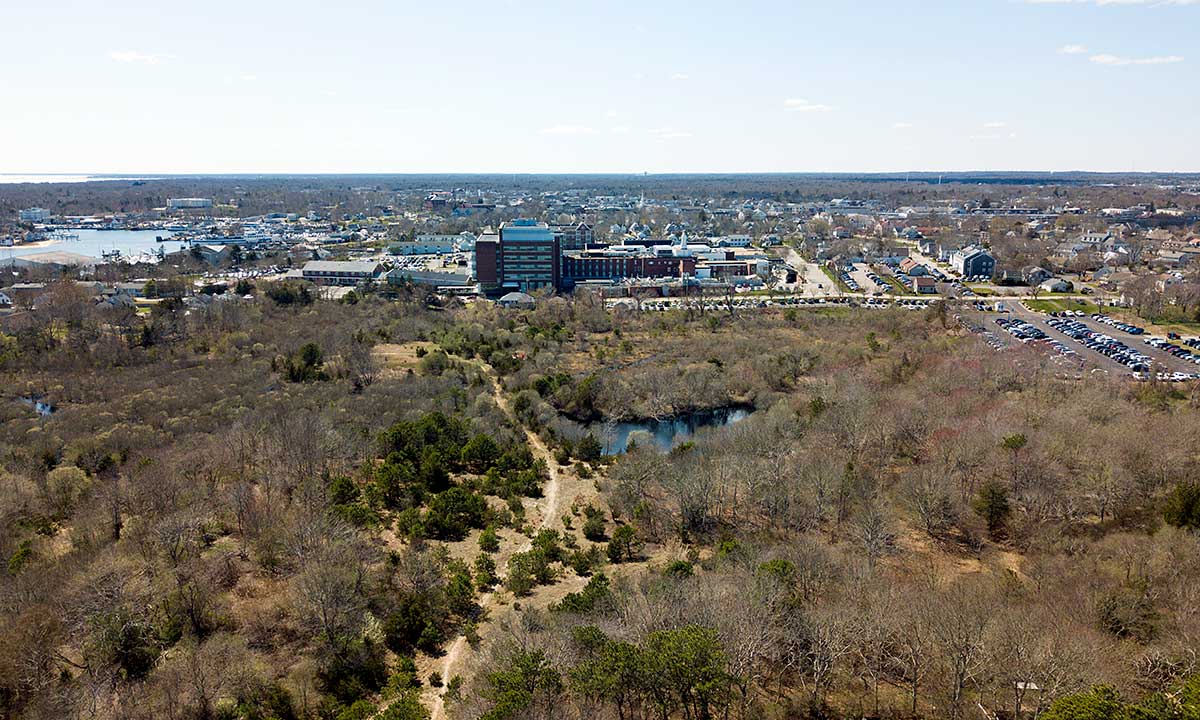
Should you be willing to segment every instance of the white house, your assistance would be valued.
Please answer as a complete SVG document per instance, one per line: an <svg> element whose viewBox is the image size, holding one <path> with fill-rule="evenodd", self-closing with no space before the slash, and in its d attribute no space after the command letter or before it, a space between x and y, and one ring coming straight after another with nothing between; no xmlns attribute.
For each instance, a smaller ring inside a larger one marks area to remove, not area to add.
<svg viewBox="0 0 1200 720"><path fill-rule="evenodd" d="M535 306L536 302L532 296L522 292L511 292L506 294L497 300L497 304L505 308L531 308Z"/></svg>
<svg viewBox="0 0 1200 720"><path fill-rule="evenodd" d="M38 207L28 208L29 209L20 210L18 214L20 222L32 223L37 222L45 222L50 216L49 211L43 208Z"/></svg>

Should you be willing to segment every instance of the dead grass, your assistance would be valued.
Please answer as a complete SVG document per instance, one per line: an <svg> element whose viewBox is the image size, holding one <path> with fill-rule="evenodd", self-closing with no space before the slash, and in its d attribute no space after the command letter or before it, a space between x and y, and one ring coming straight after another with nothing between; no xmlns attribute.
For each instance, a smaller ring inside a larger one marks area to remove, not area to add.
<svg viewBox="0 0 1200 720"><path fill-rule="evenodd" d="M402 344L382 344L374 346L371 353L379 366L383 377L393 377L404 374L409 370L415 370L419 364L420 358L417 353L419 348L429 351L435 347L434 343L418 341Z"/></svg>

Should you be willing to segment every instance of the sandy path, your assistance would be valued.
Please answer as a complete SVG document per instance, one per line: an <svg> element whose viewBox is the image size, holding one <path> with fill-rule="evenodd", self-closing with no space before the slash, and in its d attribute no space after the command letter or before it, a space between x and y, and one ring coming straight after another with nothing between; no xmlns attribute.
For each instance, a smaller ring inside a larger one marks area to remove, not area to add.
<svg viewBox="0 0 1200 720"><path fill-rule="evenodd" d="M543 487L543 498L539 505L541 516L538 527L542 529L550 528L558 514L558 503L560 484L559 469L549 449L540 437L522 425L529 445L535 457L544 460L550 476ZM453 642L441 660L440 674L446 684L456 674L460 661L468 647L465 636L460 635ZM441 688L430 688L426 695L426 699L430 706L432 720L445 720L445 685ZM507 398L502 391L498 378L490 371L489 377L493 385L493 396L498 406L511 416L511 409ZM494 602L498 591L483 594L479 599L480 608L486 609ZM528 551L532 546L532 539L526 538L514 553ZM503 578L507 573L507 561L503 568L498 568L498 575Z"/></svg>

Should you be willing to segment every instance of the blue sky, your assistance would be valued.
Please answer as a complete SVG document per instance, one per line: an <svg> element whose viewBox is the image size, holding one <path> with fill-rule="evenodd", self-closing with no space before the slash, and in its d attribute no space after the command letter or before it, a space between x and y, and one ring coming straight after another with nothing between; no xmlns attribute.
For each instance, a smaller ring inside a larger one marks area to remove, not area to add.
<svg viewBox="0 0 1200 720"><path fill-rule="evenodd" d="M648 172L994 170L1200 171L1200 54L1195 45L1200 0L920 0L680 2L505 1L444 3L373 0L255 0L167 3L144 0L12 1L0 22L3 108L0 112L0 172Z"/></svg>

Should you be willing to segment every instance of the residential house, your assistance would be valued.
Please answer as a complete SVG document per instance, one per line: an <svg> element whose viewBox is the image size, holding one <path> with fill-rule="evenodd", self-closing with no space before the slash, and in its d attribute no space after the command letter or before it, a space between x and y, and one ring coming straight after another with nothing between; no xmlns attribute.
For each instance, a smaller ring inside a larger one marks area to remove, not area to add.
<svg viewBox="0 0 1200 720"><path fill-rule="evenodd" d="M1156 290L1161 293L1165 292L1170 288L1174 287L1183 283L1183 278L1181 274L1177 273L1168 273L1160 276L1155 283Z"/></svg>
<svg viewBox="0 0 1200 720"><path fill-rule="evenodd" d="M121 293L114 293L98 298L97 307L105 309L111 309L134 308L136 305L133 296Z"/></svg>
<svg viewBox="0 0 1200 720"><path fill-rule="evenodd" d="M927 270L925 266L910 257L904 257L899 264L899 270L904 273L911 276L922 276L927 274Z"/></svg>
<svg viewBox="0 0 1200 720"><path fill-rule="evenodd" d="M522 309L533 308L536 303L535 299L531 296L522 292L511 292L504 295L496 301L498 305L505 308L518 308Z"/></svg>
<svg viewBox="0 0 1200 720"><path fill-rule="evenodd" d="M1086 231L1077 239L1077 243L1096 249L1102 249L1113 237L1112 233L1107 231Z"/></svg>
<svg viewBox="0 0 1200 720"><path fill-rule="evenodd" d="M955 251L951 256L950 263L957 272L964 277L973 277L978 276L991 277L995 270L995 259L989 252L976 246L969 246Z"/></svg>
<svg viewBox="0 0 1200 720"><path fill-rule="evenodd" d="M125 282L117 283L114 289L115 294L125 295L132 298L139 298L144 297L146 283L144 282Z"/></svg>
<svg viewBox="0 0 1200 720"><path fill-rule="evenodd" d="M45 294L47 286L45 283L19 283L6 287L2 291L11 301L14 306L25 307L32 307L37 299Z"/></svg>
<svg viewBox="0 0 1200 720"><path fill-rule="evenodd" d="M931 294L936 293L936 279L926 276L916 276L912 278L912 289L918 293L925 294Z"/></svg>
<svg viewBox="0 0 1200 720"><path fill-rule="evenodd" d="M1160 250L1157 256L1151 260L1151 264L1160 266L1171 267L1183 267L1187 265L1192 261L1194 253L1180 251L1164 250Z"/></svg>
<svg viewBox="0 0 1200 720"><path fill-rule="evenodd" d="M1038 285L1052 277L1052 273L1042 267L1036 266L1028 266L1022 270L1022 278L1025 283L1031 286Z"/></svg>
<svg viewBox="0 0 1200 720"><path fill-rule="evenodd" d="M205 244L192 246L192 253L204 262L210 265L217 266L228 260L231 256L231 245L223 245Z"/></svg>

